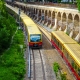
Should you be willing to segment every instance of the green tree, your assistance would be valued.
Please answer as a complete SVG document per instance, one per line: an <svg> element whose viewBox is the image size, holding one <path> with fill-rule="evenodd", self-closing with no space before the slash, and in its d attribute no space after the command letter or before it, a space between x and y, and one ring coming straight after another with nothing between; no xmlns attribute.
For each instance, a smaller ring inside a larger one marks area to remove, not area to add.
<svg viewBox="0 0 80 80"><path fill-rule="evenodd" d="M0 15L5 15L6 14L6 10L5 12L6 8L4 0L0 0Z"/></svg>
<svg viewBox="0 0 80 80"><path fill-rule="evenodd" d="M57 0L59 4L61 1L61 0Z"/></svg>
<svg viewBox="0 0 80 80"><path fill-rule="evenodd" d="M1 28L0 31L0 50L1 52L8 47L9 47L9 40L10 42L9 37L10 35L8 29L7 31L5 26L4 28Z"/></svg>
<svg viewBox="0 0 80 80"><path fill-rule="evenodd" d="M0 0L0 54L2 52L9 47L12 37L16 29L16 27L15 20L7 13L6 8L4 4L4 0Z"/></svg>
<svg viewBox="0 0 80 80"><path fill-rule="evenodd" d="M80 13L80 0L77 0L77 6Z"/></svg>

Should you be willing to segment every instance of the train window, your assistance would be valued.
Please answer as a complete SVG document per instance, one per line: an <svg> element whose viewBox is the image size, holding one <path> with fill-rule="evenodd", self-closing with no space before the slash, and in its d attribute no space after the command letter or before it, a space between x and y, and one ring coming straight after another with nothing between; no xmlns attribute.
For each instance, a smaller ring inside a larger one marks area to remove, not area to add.
<svg viewBox="0 0 80 80"><path fill-rule="evenodd" d="M72 57L69 55L70 56L69 59L70 64L72 64Z"/></svg>
<svg viewBox="0 0 80 80"><path fill-rule="evenodd" d="M30 41L33 42L37 42L41 41L41 35L39 34L32 34L34 35L30 35Z"/></svg>
<svg viewBox="0 0 80 80"><path fill-rule="evenodd" d="M78 68L78 74L80 77L80 68Z"/></svg>
<svg viewBox="0 0 80 80"><path fill-rule="evenodd" d="M66 57L65 51L66 51L64 47L63 50L63 52Z"/></svg>
<svg viewBox="0 0 80 80"><path fill-rule="evenodd" d="M59 41L59 47L62 51L62 45Z"/></svg>
<svg viewBox="0 0 80 80"><path fill-rule="evenodd" d="M56 39L54 37L54 42L56 42Z"/></svg>
<svg viewBox="0 0 80 80"><path fill-rule="evenodd" d="M74 63L74 67L77 72L77 68L78 68L76 63Z"/></svg>
<svg viewBox="0 0 80 80"><path fill-rule="evenodd" d="M74 69L74 61L72 59L71 64Z"/></svg>
<svg viewBox="0 0 80 80"><path fill-rule="evenodd" d="M57 44L59 47L59 41L57 39Z"/></svg>
<svg viewBox="0 0 80 80"><path fill-rule="evenodd" d="M57 39L56 38L56 43L58 47L59 45L59 43Z"/></svg>
<svg viewBox="0 0 80 80"><path fill-rule="evenodd" d="M71 56L69 54L68 56L68 60L70 63L71 59Z"/></svg>
<svg viewBox="0 0 80 80"><path fill-rule="evenodd" d="M73 68L77 71L77 63L76 65L75 61L72 60L71 64Z"/></svg>
<svg viewBox="0 0 80 80"><path fill-rule="evenodd" d="M55 38L56 37L52 36L52 39L55 43Z"/></svg>
<svg viewBox="0 0 80 80"><path fill-rule="evenodd" d="M63 52L64 54L67 59L68 59L68 52L64 47Z"/></svg>
<svg viewBox="0 0 80 80"><path fill-rule="evenodd" d="M55 38L52 34L52 39L54 42Z"/></svg>
<svg viewBox="0 0 80 80"><path fill-rule="evenodd" d="M57 41L55 37L54 41L57 45Z"/></svg>

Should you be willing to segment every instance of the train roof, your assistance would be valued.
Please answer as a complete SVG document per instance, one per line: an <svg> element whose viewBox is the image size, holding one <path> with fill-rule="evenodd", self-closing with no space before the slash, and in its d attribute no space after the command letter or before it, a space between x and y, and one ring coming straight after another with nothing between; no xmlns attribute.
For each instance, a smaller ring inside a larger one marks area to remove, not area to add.
<svg viewBox="0 0 80 80"><path fill-rule="evenodd" d="M68 44L71 43L69 44L73 43L77 43L77 42L67 35L65 32L61 31L53 31L52 34L53 35L63 44L68 43Z"/></svg>
<svg viewBox="0 0 80 80"><path fill-rule="evenodd" d="M25 15L24 13L19 16L23 19L29 18L30 17L26 16L26 13Z"/></svg>
<svg viewBox="0 0 80 80"><path fill-rule="evenodd" d="M32 34L41 34L41 33L37 26L33 27L34 26L28 26L27 29L28 29L28 33L29 35Z"/></svg>
<svg viewBox="0 0 80 80"><path fill-rule="evenodd" d="M37 26L32 19L26 16L22 18L22 19L28 30L28 33L31 34L41 34L41 33Z"/></svg>
<svg viewBox="0 0 80 80"><path fill-rule="evenodd" d="M33 22L34 21L29 18L24 18L23 21L26 26L34 24L32 25L35 25L35 23Z"/></svg>
<svg viewBox="0 0 80 80"><path fill-rule="evenodd" d="M71 58L75 58L74 59L79 66L80 66L80 45L78 44L64 44L65 48L69 51L67 52L70 52L70 55L73 57Z"/></svg>

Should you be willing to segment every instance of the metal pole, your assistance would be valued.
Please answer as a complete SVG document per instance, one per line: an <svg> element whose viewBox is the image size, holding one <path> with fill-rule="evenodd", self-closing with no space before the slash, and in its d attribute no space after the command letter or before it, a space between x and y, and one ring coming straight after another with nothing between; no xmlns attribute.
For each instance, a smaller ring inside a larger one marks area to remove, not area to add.
<svg viewBox="0 0 80 80"><path fill-rule="evenodd" d="M18 12L19 16L19 30L20 28L20 17L21 11L19 7L19 14Z"/></svg>
<svg viewBox="0 0 80 80"><path fill-rule="evenodd" d="M43 6L44 4L44 0L42 0Z"/></svg>
<svg viewBox="0 0 80 80"><path fill-rule="evenodd" d="M29 46L28 47L28 78L32 77L31 76L31 58Z"/></svg>

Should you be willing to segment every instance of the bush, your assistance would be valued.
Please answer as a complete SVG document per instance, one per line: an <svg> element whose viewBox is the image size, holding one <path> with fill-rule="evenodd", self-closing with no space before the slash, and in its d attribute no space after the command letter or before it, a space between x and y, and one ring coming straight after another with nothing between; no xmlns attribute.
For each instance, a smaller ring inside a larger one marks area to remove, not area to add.
<svg viewBox="0 0 80 80"><path fill-rule="evenodd" d="M7 50L4 54L0 56L0 74L1 72L0 76L0 80L23 80L25 72L25 61L23 57L24 57L23 51L22 53L19 45L23 45L24 47L24 37L19 37L24 35L23 34L21 31L18 31L14 37L13 42L9 50ZM14 38L17 38L19 42L16 42L16 39ZM16 37L16 35L20 35L18 36Z"/></svg>
<svg viewBox="0 0 80 80"><path fill-rule="evenodd" d="M57 72L58 72L60 67L58 63L55 62L53 65L53 68L56 75L57 77Z"/></svg>
<svg viewBox="0 0 80 80"><path fill-rule="evenodd" d="M66 75L65 74L61 74L61 80L67 80L66 77Z"/></svg>
<svg viewBox="0 0 80 80"><path fill-rule="evenodd" d="M0 80L18 80L16 76L15 78L15 75L12 73L10 71L7 67L1 67L0 65Z"/></svg>

